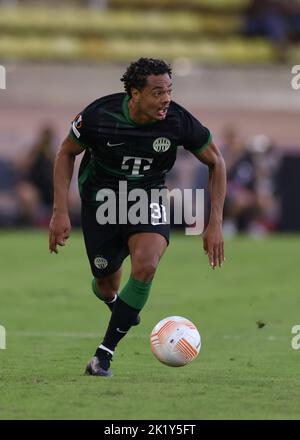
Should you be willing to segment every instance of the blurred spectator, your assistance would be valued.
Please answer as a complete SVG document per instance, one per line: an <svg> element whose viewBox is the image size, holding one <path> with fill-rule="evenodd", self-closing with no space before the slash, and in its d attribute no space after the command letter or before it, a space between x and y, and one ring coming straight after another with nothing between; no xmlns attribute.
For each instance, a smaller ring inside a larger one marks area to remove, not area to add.
<svg viewBox="0 0 300 440"><path fill-rule="evenodd" d="M224 210L224 233L227 235L234 235L238 230L241 231L247 230L248 224L252 218L255 207L254 176L254 171L253 164L249 155L245 150L244 146L239 138L238 132L234 126L227 126L224 130L223 137L223 141L221 145L227 169L227 193Z"/></svg>
<svg viewBox="0 0 300 440"><path fill-rule="evenodd" d="M256 235L261 235L276 228L278 221L278 203L275 196L276 192L276 172L279 160L276 151L269 138L263 135L254 136L245 147L239 138L236 129L232 126L227 126L224 132L223 153L227 168L227 175L228 187L224 213L224 232L228 235L232 235L238 231L246 231Z"/></svg>
<svg viewBox="0 0 300 440"><path fill-rule="evenodd" d="M47 226L51 212L53 192L53 184L52 180L54 157L54 151L53 149L55 137L52 127L43 127L36 142L26 157L19 162L20 178L17 187L17 196L20 207L20 225L28 225Z"/></svg>
<svg viewBox="0 0 300 440"><path fill-rule="evenodd" d="M253 221L250 225L250 232L261 234L262 233L273 231L278 228L279 218L278 182L277 184L280 156L279 152L269 137L262 135L255 135L246 146L252 158L255 172L254 178L255 202L255 213Z"/></svg>
<svg viewBox="0 0 300 440"><path fill-rule="evenodd" d="M15 225L17 220L18 214L18 205L17 200L15 196L15 192L17 179L17 172L15 167L13 163L0 157L0 226L11 226Z"/></svg>
<svg viewBox="0 0 300 440"><path fill-rule="evenodd" d="M257 36L261 35L265 36L276 44L281 44L285 41L286 35L286 25L285 14L284 16L281 2L277 0L251 0L250 4L246 12L246 34L250 36Z"/></svg>
<svg viewBox="0 0 300 440"><path fill-rule="evenodd" d="M274 43L279 61L285 61L286 55L286 47L288 43L296 42L300 40L300 0L252 0L246 11L246 15L245 34L251 37L264 36Z"/></svg>
<svg viewBox="0 0 300 440"><path fill-rule="evenodd" d="M289 36L291 41L300 41L300 0L291 0L283 3L284 12L285 12L287 19Z"/></svg>
<svg viewBox="0 0 300 440"><path fill-rule="evenodd" d="M107 8L108 4L108 0L88 0L87 2L87 6L92 9L102 9L102 10Z"/></svg>

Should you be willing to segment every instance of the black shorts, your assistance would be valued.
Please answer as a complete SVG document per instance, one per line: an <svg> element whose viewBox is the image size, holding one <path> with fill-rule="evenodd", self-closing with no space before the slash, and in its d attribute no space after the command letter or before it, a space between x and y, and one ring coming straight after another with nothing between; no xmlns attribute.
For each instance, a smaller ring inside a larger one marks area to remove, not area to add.
<svg viewBox="0 0 300 440"><path fill-rule="evenodd" d="M82 226L86 250L89 260L92 273L97 278L105 277L117 271L121 266L124 259L129 255L128 240L130 236L136 233L144 232L157 233L163 236L169 245L170 223L158 223L152 224L151 221L146 224L106 224L102 225L98 223L96 216L98 205L86 202L82 202L81 214Z"/></svg>

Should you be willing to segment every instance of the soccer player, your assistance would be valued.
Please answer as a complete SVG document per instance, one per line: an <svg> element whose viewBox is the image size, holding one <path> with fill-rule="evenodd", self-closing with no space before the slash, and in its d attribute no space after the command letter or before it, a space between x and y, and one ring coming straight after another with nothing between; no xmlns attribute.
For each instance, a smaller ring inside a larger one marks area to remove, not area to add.
<svg viewBox="0 0 300 440"><path fill-rule="evenodd" d="M169 241L169 223L161 220L163 216L162 207L159 203L149 205L149 222L142 223L113 221L107 224L100 224L97 211L103 200L98 193L114 191L118 196L119 182L126 182L128 189L143 189L147 191L163 188L166 175L175 162L177 146L183 146L209 167L209 176L211 203L209 223L203 235L203 246L212 268L223 265L224 257L222 230L222 216L226 182L224 161L219 150L212 140L211 132L185 109L171 100L172 87L170 66L161 60L144 58L130 64L122 78L126 93L117 93L97 99L76 116L72 124L70 133L64 141L57 155L54 170L54 199L53 214L49 228L49 251L57 253L57 245L64 246L69 236L71 227L68 212L68 190L73 171L75 156L85 151L79 170L79 187L82 203L82 226L86 249L93 275L92 288L96 296L107 304L112 313L104 338L86 368L86 374L101 376L111 376L110 362L117 345L133 325L137 325L140 320L139 314L147 301L156 269ZM131 259L131 274L123 289L119 291L123 261L129 254Z"/></svg>

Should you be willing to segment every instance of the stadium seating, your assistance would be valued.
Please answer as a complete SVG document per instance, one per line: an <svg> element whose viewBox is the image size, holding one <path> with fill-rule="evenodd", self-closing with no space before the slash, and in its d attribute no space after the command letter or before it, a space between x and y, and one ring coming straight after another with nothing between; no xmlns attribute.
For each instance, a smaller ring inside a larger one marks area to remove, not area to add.
<svg viewBox="0 0 300 440"><path fill-rule="evenodd" d="M264 39L248 39L243 36L243 12L249 0L187 0L183 3L178 0L111 0L107 9L75 8L32 7L2 8L0 15L0 58L5 59L32 59L110 61L125 61L143 55L161 57L172 60L179 57L186 57L196 61L207 63L256 64L276 62L276 52L272 44ZM294 51L293 57L300 55ZM63 2L68 6L69 2Z"/></svg>

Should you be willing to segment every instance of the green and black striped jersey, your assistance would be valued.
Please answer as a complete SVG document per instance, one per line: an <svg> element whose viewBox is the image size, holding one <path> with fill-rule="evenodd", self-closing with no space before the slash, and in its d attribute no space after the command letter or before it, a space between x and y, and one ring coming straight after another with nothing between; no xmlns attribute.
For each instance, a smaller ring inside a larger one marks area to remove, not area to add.
<svg viewBox="0 0 300 440"><path fill-rule="evenodd" d="M78 114L72 123L70 135L86 150L79 169L79 187L82 200L89 201L95 201L97 191L102 188L118 189L120 180L127 181L128 189L139 188L149 189L163 187L166 175L173 165L176 159L177 147L182 146L193 153L203 150L211 141L212 137L209 130L184 108L172 101L169 107L165 120L150 123L140 124L135 123L130 117L128 109L129 96L124 93L118 93L99 98Z"/></svg>

